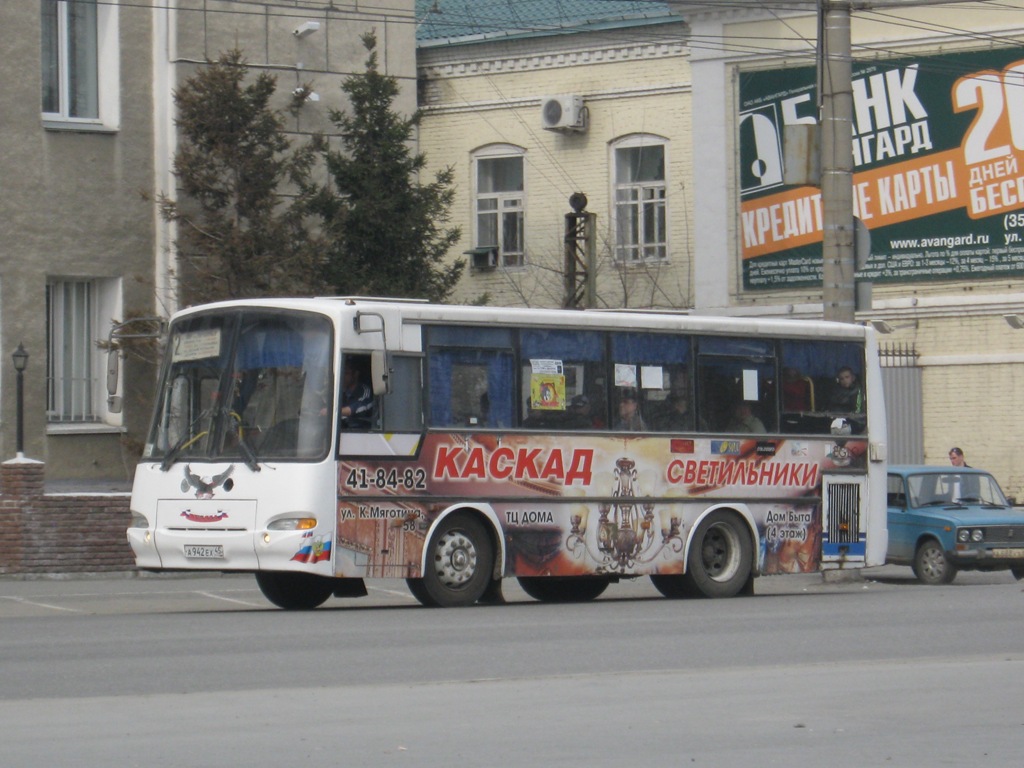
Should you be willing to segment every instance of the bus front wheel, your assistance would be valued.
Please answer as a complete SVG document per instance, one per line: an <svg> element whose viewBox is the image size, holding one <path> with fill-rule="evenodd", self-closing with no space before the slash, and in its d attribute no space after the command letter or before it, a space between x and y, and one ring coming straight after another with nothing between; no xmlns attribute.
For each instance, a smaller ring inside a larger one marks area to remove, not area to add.
<svg viewBox="0 0 1024 768"><path fill-rule="evenodd" d="M274 605L287 610L311 610L321 605L333 594L334 586L332 579L307 573L295 572L256 572L256 582L264 595Z"/></svg>
<svg viewBox="0 0 1024 768"><path fill-rule="evenodd" d="M430 607L455 607L473 605L483 596L490 583L493 571L494 553L490 538L483 524L470 514L456 513L444 519L437 527L428 545L425 569L422 579L407 579L410 591L421 604Z"/></svg>
<svg viewBox="0 0 1024 768"><path fill-rule="evenodd" d="M737 514L723 510L718 510L710 514L701 521L693 535L689 554L686 578L692 583L694 593L709 598L733 597L743 590L751 574L752 546L750 534L744 522Z"/></svg>
<svg viewBox="0 0 1024 768"><path fill-rule="evenodd" d="M525 593L538 601L563 603L572 602L584 602L593 600L600 596L607 588L609 584L609 579L597 576L583 576L579 577L519 577L518 582Z"/></svg>

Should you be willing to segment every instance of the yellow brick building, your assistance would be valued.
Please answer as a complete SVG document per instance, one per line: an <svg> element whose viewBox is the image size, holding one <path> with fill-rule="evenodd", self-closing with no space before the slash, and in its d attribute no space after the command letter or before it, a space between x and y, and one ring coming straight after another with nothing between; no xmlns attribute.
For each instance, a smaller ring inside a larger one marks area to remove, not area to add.
<svg viewBox="0 0 1024 768"><path fill-rule="evenodd" d="M583 191L596 218L598 306L668 307L698 313L821 318L824 311L821 284L778 266L788 253L793 264L821 259L821 241L780 248L759 263L748 242L754 195L745 187L751 172L743 144L747 118L770 99L772 77L795 94L814 94L794 73L815 68L818 31L817 4L630 3L576 4L573 19L543 15L550 3L519 3L538 15L529 23L500 15L510 3L485 3L492 26L475 25L443 2L419 4L418 66L423 120L420 141L432 169L454 166L457 188L452 220L464 230L459 252L479 248L506 231L481 204L496 206L523 227L510 260L500 240L494 268L468 269L454 299L468 302L485 295L496 305L559 306L564 302L564 220L570 194ZM1024 500L1024 459L1014 447L1024 424L1014 404L1024 398L1024 333L1004 317L1024 314L1024 268L1013 252L1024 203L1012 200L1023 173L997 157L972 167L967 137L980 104L937 112L929 101L918 116L915 92L944 87L946 101L969 99L970 87L955 84L994 67L1016 87L1014 64L1024 29L1024 3L1015 0L995 7L986 3L886 3L854 8L850 16L856 115L865 124L888 114L895 123L882 144L871 144L864 124L855 128L861 163L853 172L883 175L889 162L924 163L932 151L965 167L956 192L968 202L931 210L932 201L912 197L899 216L881 211L878 191L861 201L872 249L864 272L874 285L854 320L882 327L892 459L942 464L953 445L963 447L970 465L991 469L1008 493ZM661 179L638 190L663 206L639 207L641 216L663 217L665 231L631 230L620 209L625 187L619 162L635 147L661 147L664 164ZM549 97L578 95L586 114L585 130L546 130L542 124L542 106ZM482 181L481 166L522 157L522 187L487 200L493 174ZM948 246L951 232L988 238L985 249ZM816 123L814 96L786 104ZM780 277L756 282L753 265L774 264ZM972 189L976 206L1002 205L999 218L970 209ZM1005 144L1006 127L983 150ZM1016 109L1016 89L1006 88L1011 109ZM984 172L999 177L986 186ZM639 239L638 251L623 247Z"/></svg>

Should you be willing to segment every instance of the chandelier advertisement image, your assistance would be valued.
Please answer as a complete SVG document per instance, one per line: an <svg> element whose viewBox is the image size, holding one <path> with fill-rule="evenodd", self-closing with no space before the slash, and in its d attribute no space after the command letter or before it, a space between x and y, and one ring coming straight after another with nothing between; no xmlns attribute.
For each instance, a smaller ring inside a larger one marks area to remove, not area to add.
<svg viewBox="0 0 1024 768"><path fill-rule="evenodd" d="M979 279L1024 273L1024 123L1018 117L1024 109L1024 48L1016 47L853 63L853 213L870 232L870 257L856 268L859 280L902 282L933 279ZM783 139L787 126L816 123L815 69L801 68L744 73L740 78L741 232L744 287L750 289L821 285L822 200L820 190L811 186L784 185Z"/></svg>
<svg viewBox="0 0 1024 768"><path fill-rule="evenodd" d="M824 472L864 471L866 441L855 437L838 440L731 439L652 437L631 438L589 437L568 448L565 440L542 436L429 434L423 438L413 460L380 462L340 461L337 541L335 545L336 576L416 578L430 525L445 510L460 503L480 505L492 510L506 546L505 576L613 574L619 576L681 573L687 537L699 516L715 502L731 500L747 509L758 534L759 568L764 574L816 570L820 567L822 520L821 489Z"/></svg>

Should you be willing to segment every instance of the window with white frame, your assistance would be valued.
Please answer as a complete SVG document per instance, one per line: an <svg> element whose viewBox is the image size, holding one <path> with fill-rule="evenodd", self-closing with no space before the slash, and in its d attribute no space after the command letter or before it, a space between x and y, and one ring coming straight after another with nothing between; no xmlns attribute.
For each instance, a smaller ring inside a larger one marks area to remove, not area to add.
<svg viewBox="0 0 1024 768"><path fill-rule="evenodd" d="M106 405L105 391L101 385L106 356L96 343L107 336L101 324L100 317L113 318L119 313L119 288L117 280L54 280L48 281L46 293L47 327L47 416L50 423L96 423L109 421Z"/></svg>
<svg viewBox="0 0 1024 768"><path fill-rule="evenodd" d="M524 234L524 153L514 147L489 148L475 157L476 175L476 247L497 247L499 256L499 264L506 267L523 265L525 261Z"/></svg>
<svg viewBox="0 0 1024 768"><path fill-rule="evenodd" d="M612 149L613 154L616 258L620 263L634 263L667 259L665 143L660 137L633 137L615 144Z"/></svg>
<svg viewBox="0 0 1024 768"><path fill-rule="evenodd" d="M117 93L119 89L119 70L117 44L117 3L92 0L41 0L41 109L45 123L50 127L116 128L117 119Z"/></svg>

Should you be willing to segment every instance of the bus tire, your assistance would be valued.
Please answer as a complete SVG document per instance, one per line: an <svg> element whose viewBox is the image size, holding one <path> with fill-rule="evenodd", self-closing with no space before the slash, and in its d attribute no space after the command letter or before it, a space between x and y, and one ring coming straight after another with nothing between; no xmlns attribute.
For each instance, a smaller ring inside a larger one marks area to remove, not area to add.
<svg viewBox="0 0 1024 768"><path fill-rule="evenodd" d="M653 585L664 597L675 599L700 596L692 580L687 575L665 574L652 574L650 578Z"/></svg>
<svg viewBox="0 0 1024 768"><path fill-rule="evenodd" d="M517 579L524 592L530 597L543 602L563 603L576 602L585 602L593 600L600 596L607 588L610 583L608 579L598 576L579 576L577 577L521 577Z"/></svg>
<svg viewBox="0 0 1024 768"><path fill-rule="evenodd" d="M934 539L926 539L917 548L912 566L914 574L920 582L930 585L943 585L951 583L955 578L958 572L958 568L947 559L940 543Z"/></svg>
<svg viewBox="0 0 1024 768"><path fill-rule="evenodd" d="M486 593L492 579L494 558L494 550L490 536L482 523L472 515L464 513L454 513L443 519L435 530L428 544L425 568L423 578L406 580L410 590L421 604L430 607L456 607L473 605Z"/></svg>
<svg viewBox="0 0 1024 768"><path fill-rule="evenodd" d="M334 593L334 580L326 577L300 572L272 572L262 571L255 574L257 583L261 591L270 602L279 607L288 610L312 610L323 604Z"/></svg>
<svg viewBox="0 0 1024 768"><path fill-rule="evenodd" d="M703 519L693 534L687 564L686 578L691 582L697 595L709 598L734 597L743 590L750 576L753 547L749 531L741 516L726 510L716 510Z"/></svg>

